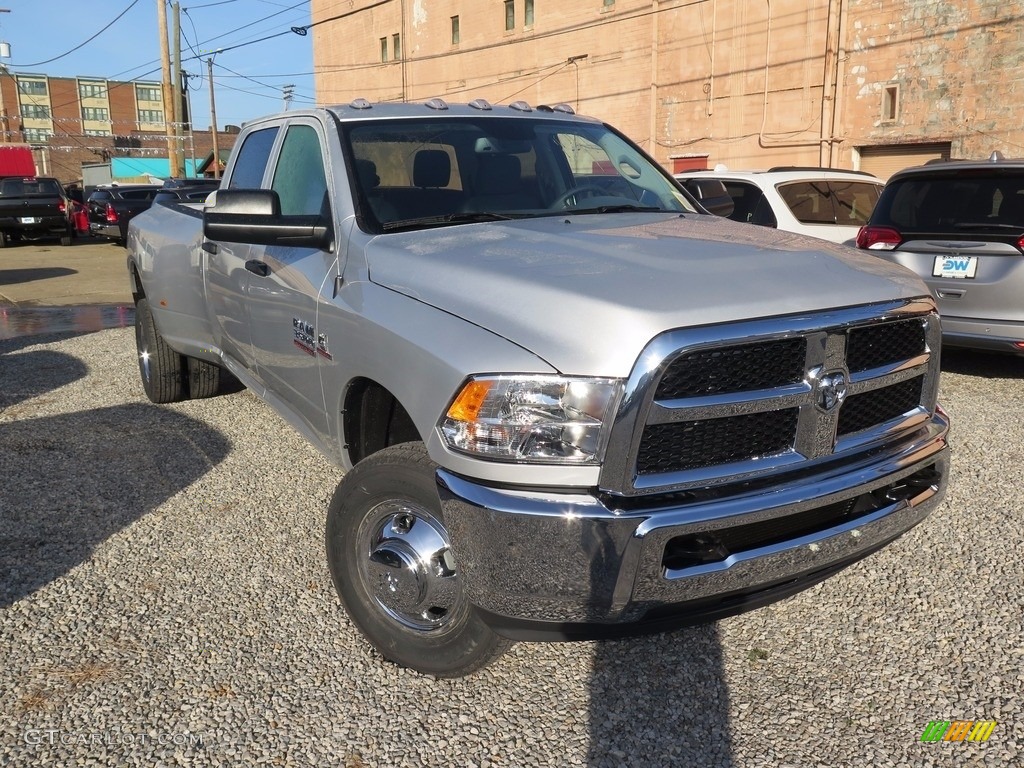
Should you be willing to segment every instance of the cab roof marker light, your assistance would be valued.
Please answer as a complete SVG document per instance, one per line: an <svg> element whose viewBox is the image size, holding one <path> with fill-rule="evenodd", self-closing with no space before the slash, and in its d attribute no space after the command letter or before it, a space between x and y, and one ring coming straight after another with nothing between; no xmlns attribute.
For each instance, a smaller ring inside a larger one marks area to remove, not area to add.
<svg viewBox="0 0 1024 768"><path fill-rule="evenodd" d="M553 106L554 111L572 115L576 114L576 113L572 106L566 103L560 103Z"/></svg>
<svg viewBox="0 0 1024 768"><path fill-rule="evenodd" d="M448 109L448 105L443 99L439 98L433 98L426 102L425 101L425 106L429 108L434 110L443 111Z"/></svg>
<svg viewBox="0 0 1024 768"><path fill-rule="evenodd" d="M519 100L509 104L509 108L519 111L524 112L532 112L533 110L531 106L527 102Z"/></svg>
<svg viewBox="0 0 1024 768"><path fill-rule="evenodd" d="M360 110L371 109L372 105L367 99L363 98L358 98L350 102L349 106L354 109Z"/></svg>
<svg viewBox="0 0 1024 768"><path fill-rule="evenodd" d="M486 111L490 111L492 107L490 103L484 99L478 97L469 103L469 107L480 110Z"/></svg>

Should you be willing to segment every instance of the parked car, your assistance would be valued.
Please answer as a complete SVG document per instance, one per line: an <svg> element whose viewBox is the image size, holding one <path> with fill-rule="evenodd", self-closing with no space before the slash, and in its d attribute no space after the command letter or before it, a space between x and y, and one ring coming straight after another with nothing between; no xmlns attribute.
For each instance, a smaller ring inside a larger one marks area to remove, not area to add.
<svg viewBox="0 0 1024 768"><path fill-rule="evenodd" d="M63 246L71 245L73 232L71 217L71 203L59 181L53 177L9 177L0 179L0 249L12 241L54 238Z"/></svg>
<svg viewBox="0 0 1024 768"><path fill-rule="evenodd" d="M88 212L90 233L94 235L106 238L123 245L126 241L129 221L136 215L149 208L153 198L160 187L156 185L112 185L97 188L89 195L86 205Z"/></svg>
<svg viewBox="0 0 1024 768"><path fill-rule="evenodd" d="M219 179L203 177L188 178L176 177L167 178L163 183L162 188L169 189L188 187L205 187L209 190L215 189L219 187L220 183Z"/></svg>
<svg viewBox="0 0 1024 768"><path fill-rule="evenodd" d="M853 245L860 227L867 222L882 189L883 182L870 174L856 171L821 168L776 167L765 171L731 171L724 169L678 173L676 177L688 191L699 199L711 196L711 205L704 203L708 210L731 219L803 234L839 243ZM704 188L709 179L721 182L732 201L731 211Z"/></svg>
<svg viewBox="0 0 1024 768"><path fill-rule="evenodd" d="M909 268L925 279L937 302L942 320L942 338L945 345L1024 355L1024 164L1024 160L1005 160L996 155L987 162L949 161L906 169L891 176L869 221L857 236L857 245L887 260Z"/></svg>
<svg viewBox="0 0 1024 768"><path fill-rule="evenodd" d="M151 205L164 205L182 202L204 202L216 188L208 185L201 186L187 186L159 189L153 198Z"/></svg>

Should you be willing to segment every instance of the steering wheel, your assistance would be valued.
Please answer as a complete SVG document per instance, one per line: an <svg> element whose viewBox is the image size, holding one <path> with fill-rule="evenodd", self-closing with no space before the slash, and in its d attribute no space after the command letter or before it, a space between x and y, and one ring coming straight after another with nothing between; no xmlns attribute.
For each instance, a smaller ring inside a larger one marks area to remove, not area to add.
<svg viewBox="0 0 1024 768"><path fill-rule="evenodd" d="M601 186L591 184L574 187L570 189L558 197L550 207L554 209L565 209L570 207L570 202L579 196L595 197L606 196L607 192ZM572 203L573 207L578 204L578 201Z"/></svg>

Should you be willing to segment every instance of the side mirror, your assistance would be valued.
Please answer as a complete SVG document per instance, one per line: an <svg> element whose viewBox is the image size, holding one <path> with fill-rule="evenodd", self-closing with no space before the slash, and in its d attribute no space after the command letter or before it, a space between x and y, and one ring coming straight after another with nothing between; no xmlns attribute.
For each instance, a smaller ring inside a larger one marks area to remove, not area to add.
<svg viewBox="0 0 1024 768"><path fill-rule="evenodd" d="M329 250L333 237L330 222L320 215L282 215L279 194L273 190L255 189L217 189L209 198L203 212L203 233L207 240L238 243L317 248L323 250Z"/></svg>

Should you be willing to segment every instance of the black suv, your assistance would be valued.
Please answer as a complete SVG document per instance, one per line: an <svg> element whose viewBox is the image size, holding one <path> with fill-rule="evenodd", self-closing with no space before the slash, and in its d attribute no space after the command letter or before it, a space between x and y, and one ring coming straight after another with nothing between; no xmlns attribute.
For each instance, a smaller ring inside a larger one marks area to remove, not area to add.
<svg viewBox="0 0 1024 768"><path fill-rule="evenodd" d="M122 245L126 242L129 221L136 215L148 209L156 193L161 188L156 185L112 185L95 189L89 196L86 205L89 221L89 228L92 235L104 237Z"/></svg>
<svg viewBox="0 0 1024 768"><path fill-rule="evenodd" d="M945 345L1024 355L1024 160L1006 161L996 154L987 162L947 161L906 169L891 176L868 222L857 235L857 246L887 260L909 267L925 280L938 302Z"/></svg>

